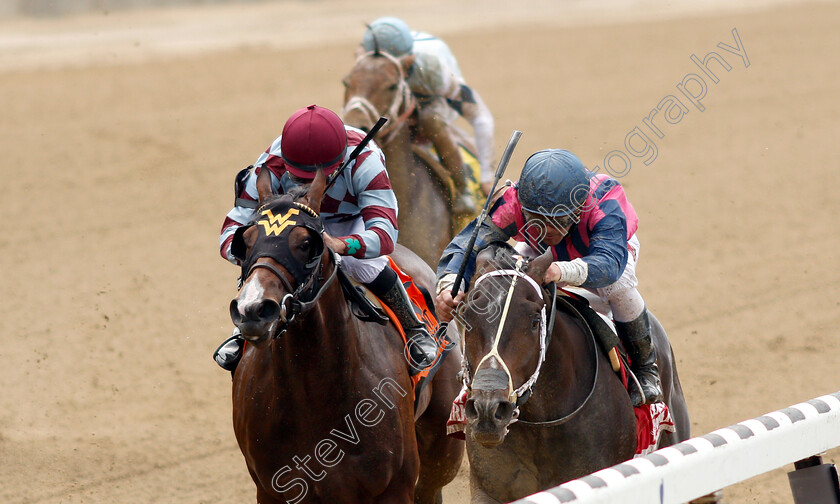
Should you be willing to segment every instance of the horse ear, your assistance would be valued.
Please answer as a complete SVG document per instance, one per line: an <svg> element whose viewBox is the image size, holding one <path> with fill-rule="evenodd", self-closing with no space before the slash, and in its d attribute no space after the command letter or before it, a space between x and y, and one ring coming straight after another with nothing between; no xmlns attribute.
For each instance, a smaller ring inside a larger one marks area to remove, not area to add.
<svg viewBox="0 0 840 504"><path fill-rule="evenodd" d="M259 198L259 202L265 201L273 195L270 170L264 166L262 166L257 177L256 185Z"/></svg>
<svg viewBox="0 0 840 504"><path fill-rule="evenodd" d="M550 246L544 253L531 261L529 263L527 271L528 276L534 280L539 284L543 284L544 277L547 270L554 260Z"/></svg>
<svg viewBox="0 0 840 504"><path fill-rule="evenodd" d="M319 168L307 194L307 205L317 213L320 213L320 208L326 184L326 177L323 170Z"/></svg>
<svg viewBox="0 0 840 504"><path fill-rule="evenodd" d="M400 62L405 76L407 75L415 60L415 54L409 54L400 58Z"/></svg>
<svg viewBox="0 0 840 504"><path fill-rule="evenodd" d="M497 268L490 268L494 263L494 261L496 250L494 246L488 246L483 249L477 254L475 262L475 269L476 275L480 275Z"/></svg>

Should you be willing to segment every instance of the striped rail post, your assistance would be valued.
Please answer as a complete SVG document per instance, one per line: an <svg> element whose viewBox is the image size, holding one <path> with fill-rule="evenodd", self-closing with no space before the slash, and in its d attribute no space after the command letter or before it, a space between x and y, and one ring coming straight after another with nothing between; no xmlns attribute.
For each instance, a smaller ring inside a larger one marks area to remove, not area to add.
<svg viewBox="0 0 840 504"><path fill-rule="evenodd" d="M519 500L514 504L551 504L564 503L587 504L624 502L638 504L681 504L742 481L797 461L797 470L819 462L819 458L813 456L840 445L840 392L836 392L721 429L712 432L599 471L587 476ZM821 500L818 502L838 502L835 488L833 500ZM836 469L831 464L831 473L836 483ZM795 495L797 490L791 477L791 484Z"/></svg>

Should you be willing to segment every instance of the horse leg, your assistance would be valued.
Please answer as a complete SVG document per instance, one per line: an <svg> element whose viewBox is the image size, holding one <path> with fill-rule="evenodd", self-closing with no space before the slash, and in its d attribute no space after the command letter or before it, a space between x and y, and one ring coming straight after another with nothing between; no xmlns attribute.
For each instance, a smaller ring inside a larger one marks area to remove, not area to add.
<svg viewBox="0 0 840 504"><path fill-rule="evenodd" d="M471 497L470 504L500 504L502 502L492 497L488 494L480 487L475 479L471 475L470 482L470 487Z"/></svg>
<svg viewBox="0 0 840 504"><path fill-rule="evenodd" d="M415 491L415 504L440 504L442 500L441 489L455 478L460 468L465 450L465 442L446 435L446 423L449 417L453 401L460 390L460 384L456 377L460 362L460 352L456 347L449 354L430 385L431 396L427 408L415 423L421 464L420 475Z"/></svg>
<svg viewBox="0 0 840 504"><path fill-rule="evenodd" d="M258 487L256 496L257 504L281 504L283 501L277 499L271 495L263 489Z"/></svg>
<svg viewBox="0 0 840 504"><path fill-rule="evenodd" d="M651 336L657 349L660 375L665 402L669 408L670 414L676 428L676 432L664 432L658 447L667 447L690 438L690 418L684 394L682 389L676 364L676 359L671 345L667 335L661 324L652 312L648 311L651 328Z"/></svg>
<svg viewBox="0 0 840 504"><path fill-rule="evenodd" d="M453 480L457 474L463 459L464 447L463 441L447 436L445 427L446 419L434 414L429 417L425 414L417 421L417 433L421 466L420 475L415 490L415 504L442 504L442 488ZM430 403L430 408L436 407Z"/></svg>

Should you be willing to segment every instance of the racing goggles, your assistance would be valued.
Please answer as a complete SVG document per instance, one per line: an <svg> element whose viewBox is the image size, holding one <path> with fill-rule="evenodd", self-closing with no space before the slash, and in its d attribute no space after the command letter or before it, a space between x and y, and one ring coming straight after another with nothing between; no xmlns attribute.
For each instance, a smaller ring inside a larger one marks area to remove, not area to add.
<svg viewBox="0 0 840 504"><path fill-rule="evenodd" d="M568 232L580 219L580 210L576 211L568 215L562 216L552 216L534 213L523 209L523 214L527 223L531 223L534 221L538 221L547 227L560 231L564 234Z"/></svg>

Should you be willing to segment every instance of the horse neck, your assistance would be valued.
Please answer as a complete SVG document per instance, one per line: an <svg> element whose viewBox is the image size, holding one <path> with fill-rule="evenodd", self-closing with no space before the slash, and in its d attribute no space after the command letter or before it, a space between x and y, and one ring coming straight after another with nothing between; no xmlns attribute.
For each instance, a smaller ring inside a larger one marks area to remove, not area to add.
<svg viewBox="0 0 840 504"><path fill-rule="evenodd" d="M523 408L524 414L529 408L535 417L555 418L569 413L585 401L592 388L595 377L595 359L599 358L594 343L589 336L563 314L558 312L548 346L544 363L534 389L540 393L534 395L534 400L527 403Z"/></svg>
<svg viewBox="0 0 840 504"><path fill-rule="evenodd" d="M338 365L353 357L359 334L359 327L349 310L337 278L324 290L315 306L310 310L300 315L286 333L273 343L272 358L280 375L290 376L297 380L304 376L318 376L314 370L323 369L330 371L325 376L338 379L342 376L340 370L347 367Z"/></svg>
<svg viewBox="0 0 840 504"><path fill-rule="evenodd" d="M411 170L413 166L413 155L411 145L411 137L408 124L403 124L399 128L382 146L383 152L385 156L388 174L393 189L399 201L409 201L408 195L410 194L413 181Z"/></svg>

